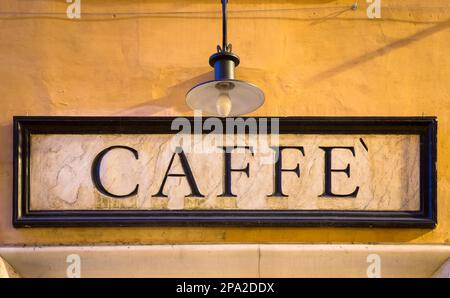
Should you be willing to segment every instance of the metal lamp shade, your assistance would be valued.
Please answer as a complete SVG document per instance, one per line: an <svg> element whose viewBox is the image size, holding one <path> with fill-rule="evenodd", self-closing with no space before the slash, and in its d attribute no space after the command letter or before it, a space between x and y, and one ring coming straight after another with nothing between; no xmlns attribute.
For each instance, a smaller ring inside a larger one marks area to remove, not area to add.
<svg viewBox="0 0 450 298"><path fill-rule="evenodd" d="M204 82L198 85L189 90L186 96L187 105L194 110L200 110L204 113L210 116L214 116L223 117L217 112L216 103L222 91L218 87L217 89L218 84L231 83L234 87L227 91L231 102L231 110L227 116L232 117L249 113L256 110L258 108L264 103L264 93L256 86L247 82L238 80L216 80Z"/></svg>

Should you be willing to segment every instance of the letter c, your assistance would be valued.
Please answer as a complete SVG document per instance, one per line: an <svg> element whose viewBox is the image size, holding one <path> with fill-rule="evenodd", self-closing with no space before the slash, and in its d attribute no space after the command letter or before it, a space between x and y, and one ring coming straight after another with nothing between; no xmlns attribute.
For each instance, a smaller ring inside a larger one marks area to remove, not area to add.
<svg viewBox="0 0 450 298"><path fill-rule="evenodd" d="M108 152L114 149L124 149L132 152L137 161L139 158L138 152L134 149L126 146L112 146L105 149L98 154L95 158L92 164L91 171L91 177L94 185L97 190L104 195L115 198L126 198L138 194L139 184L137 184L134 190L128 194L124 195L118 195L111 193L107 190L106 190L101 181L100 174L100 169L103 158Z"/></svg>

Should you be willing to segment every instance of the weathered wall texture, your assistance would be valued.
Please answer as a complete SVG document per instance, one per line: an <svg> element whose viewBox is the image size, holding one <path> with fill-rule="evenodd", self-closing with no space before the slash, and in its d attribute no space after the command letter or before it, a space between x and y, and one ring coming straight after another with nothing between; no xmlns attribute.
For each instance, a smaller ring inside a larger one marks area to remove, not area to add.
<svg viewBox="0 0 450 298"><path fill-rule="evenodd" d="M195 1L167 0L130 1L82 0L81 20L68 20L65 15L67 4L62 0L37 0L33 1L3 0L0 4L0 99L0 245L21 244L150 243L312 242L330 243L377 242L450 243L450 156L447 149L450 144L450 5L447 0L418 1L382 0L382 19L372 20L367 18L365 1L360 1L360 8L354 12L349 7L353 1L305 0L242 0L230 1L230 37L234 49L243 61L237 70L237 77L256 83L266 92L266 103L253 115L267 116L409 116L436 115L439 121L438 144L438 194L439 224L436 229L276 228L91 228L14 229L11 224L12 194L12 115L192 115L184 101L185 92L195 84L212 77L207 61L220 39L220 1L200 0ZM53 15L8 15L3 12L49 12ZM135 12L174 12L135 16Z"/></svg>

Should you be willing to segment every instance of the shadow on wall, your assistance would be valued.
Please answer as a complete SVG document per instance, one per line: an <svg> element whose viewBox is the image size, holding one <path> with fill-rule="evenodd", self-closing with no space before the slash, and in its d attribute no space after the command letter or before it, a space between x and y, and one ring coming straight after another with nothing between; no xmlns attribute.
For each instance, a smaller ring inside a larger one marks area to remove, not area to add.
<svg viewBox="0 0 450 298"><path fill-rule="evenodd" d="M11 122L8 124L0 126L0 139L2 142L2 150L0 150L0 188L1 192L0 201L0 210L2 210L2 218L0 221L0 228L3 230L12 225L12 202L13 168L13 155L12 151L13 147L13 133L12 116L11 118ZM0 232L0 243L3 237L2 234L4 232Z"/></svg>
<svg viewBox="0 0 450 298"><path fill-rule="evenodd" d="M130 107L125 110L115 113L112 115L129 116L149 116L157 114L164 114L167 110L170 114L179 113L183 114L191 112L190 108L185 103L185 95L191 88L198 84L206 81L213 80L213 72L209 71L193 78L182 82L169 88L166 96L152 100Z"/></svg>
<svg viewBox="0 0 450 298"><path fill-rule="evenodd" d="M12 176L12 170L13 166L12 162L13 136L13 131L12 116L10 123L0 126L0 140L2 140L2 150L0 150L0 164L1 168L0 177L7 176L7 177ZM5 188L0 185L0 190L4 190ZM8 188L10 188L8 184ZM11 184L12 186L12 179Z"/></svg>
<svg viewBox="0 0 450 298"><path fill-rule="evenodd" d="M404 38L403 38L372 51L354 58L341 64L320 73L309 79L305 84L311 84L319 82L330 78L338 74L346 71L361 64L365 63L373 59L387 54L392 51L397 49L402 48L438 32L445 30L450 28L450 20L446 20L438 23Z"/></svg>

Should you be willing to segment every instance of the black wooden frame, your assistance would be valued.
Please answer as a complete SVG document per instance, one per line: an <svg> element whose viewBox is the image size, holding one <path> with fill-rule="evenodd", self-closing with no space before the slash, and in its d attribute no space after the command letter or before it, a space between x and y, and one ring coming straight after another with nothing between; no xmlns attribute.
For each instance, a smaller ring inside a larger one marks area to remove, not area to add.
<svg viewBox="0 0 450 298"><path fill-rule="evenodd" d="M26 227L49 226L53 227L70 226L331 226L354 227L389 227L434 228L437 223L436 144L437 122L435 117L278 117L280 134L294 133L303 134L420 134L420 211L355 211L299 210L83 210L79 211L29 210L30 192L30 134L37 134L170 134L177 133L171 129L171 122L176 117L41 117L15 116L14 121L14 138L13 225L17 227ZM192 123L195 118L188 118Z"/></svg>

